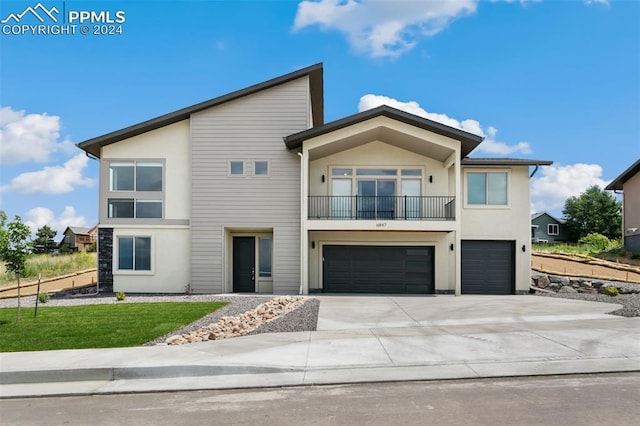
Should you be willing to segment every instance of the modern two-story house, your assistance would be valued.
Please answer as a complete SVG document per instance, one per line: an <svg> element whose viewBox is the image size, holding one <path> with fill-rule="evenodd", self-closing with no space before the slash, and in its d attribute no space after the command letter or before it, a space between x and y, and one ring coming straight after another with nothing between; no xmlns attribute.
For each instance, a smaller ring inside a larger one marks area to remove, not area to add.
<svg viewBox="0 0 640 426"><path fill-rule="evenodd" d="M530 279L530 168L552 164L548 161L470 157L482 137L383 105L330 123L324 123L322 63L83 142L78 146L100 162L99 229L99 284L102 291L198 293L252 292L282 294L306 294L317 291L352 293L412 293L511 294L528 291Z"/></svg>

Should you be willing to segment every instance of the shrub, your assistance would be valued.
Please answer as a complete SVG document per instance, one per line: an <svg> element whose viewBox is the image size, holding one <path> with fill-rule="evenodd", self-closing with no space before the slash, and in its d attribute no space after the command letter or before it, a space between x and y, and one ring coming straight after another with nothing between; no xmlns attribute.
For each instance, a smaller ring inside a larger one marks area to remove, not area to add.
<svg viewBox="0 0 640 426"><path fill-rule="evenodd" d="M617 288L615 287L607 287L606 290L606 294L609 296L613 297L618 296L619 292Z"/></svg>
<svg viewBox="0 0 640 426"><path fill-rule="evenodd" d="M586 236L580 239L579 243L589 247L593 251L598 252L606 250L610 244L610 240L605 236L601 234L597 233L591 233Z"/></svg>
<svg viewBox="0 0 640 426"><path fill-rule="evenodd" d="M117 301L121 301L125 300L126 294L123 292L117 292L116 295L116 299Z"/></svg>
<svg viewBox="0 0 640 426"><path fill-rule="evenodd" d="M44 293L40 292L42 293L38 293L38 301L43 304L46 304L49 300L49 295L48 293Z"/></svg>
<svg viewBox="0 0 640 426"><path fill-rule="evenodd" d="M86 247L86 251L87 253L91 253L96 252L96 242L93 242Z"/></svg>

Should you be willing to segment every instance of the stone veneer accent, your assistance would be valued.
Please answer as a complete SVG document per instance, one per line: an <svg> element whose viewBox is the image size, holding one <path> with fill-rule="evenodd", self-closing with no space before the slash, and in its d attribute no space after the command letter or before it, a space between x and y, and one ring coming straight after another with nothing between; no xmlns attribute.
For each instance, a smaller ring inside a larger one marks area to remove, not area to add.
<svg viewBox="0 0 640 426"><path fill-rule="evenodd" d="M104 293L109 293L113 292L113 228L98 228L98 284L99 292Z"/></svg>

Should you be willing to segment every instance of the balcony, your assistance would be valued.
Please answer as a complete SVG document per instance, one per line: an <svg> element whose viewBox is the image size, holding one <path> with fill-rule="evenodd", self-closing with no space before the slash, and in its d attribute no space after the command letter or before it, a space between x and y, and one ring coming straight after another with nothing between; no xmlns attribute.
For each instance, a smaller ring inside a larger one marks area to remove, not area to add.
<svg viewBox="0 0 640 426"><path fill-rule="evenodd" d="M455 196L308 196L308 218L322 220L445 220L450 221L455 220Z"/></svg>

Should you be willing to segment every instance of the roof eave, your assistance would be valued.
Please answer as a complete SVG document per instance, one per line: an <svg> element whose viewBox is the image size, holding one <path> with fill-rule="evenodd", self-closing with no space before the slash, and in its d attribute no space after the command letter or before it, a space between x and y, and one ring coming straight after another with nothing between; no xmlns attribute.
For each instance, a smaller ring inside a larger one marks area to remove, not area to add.
<svg viewBox="0 0 640 426"><path fill-rule="evenodd" d="M640 159L639 159L621 174L616 178L608 185L604 188L607 190L623 190L624 183L640 171Z"/></svg>
<svg viewBox="0 0 640 426"><path fill-rule="evenodd" d="M384 105L355 114L329 123L320 127L315 127L284 137L284 143L289 150L299 149L302 145L304 141L328 133L378 117L383 116L431 131L435 133L461 141L463 145L462 156L466 156L482 142L483 137L430 120L386 105Z"/></svg>

